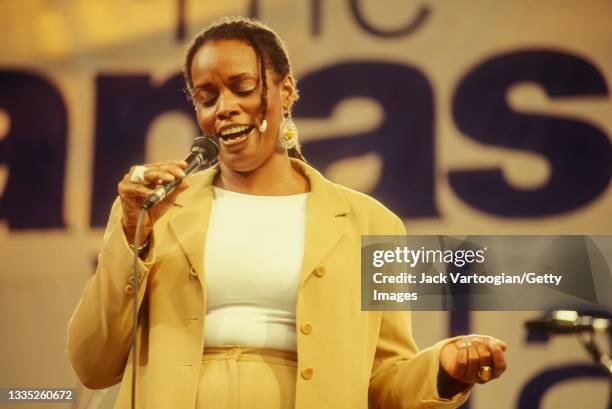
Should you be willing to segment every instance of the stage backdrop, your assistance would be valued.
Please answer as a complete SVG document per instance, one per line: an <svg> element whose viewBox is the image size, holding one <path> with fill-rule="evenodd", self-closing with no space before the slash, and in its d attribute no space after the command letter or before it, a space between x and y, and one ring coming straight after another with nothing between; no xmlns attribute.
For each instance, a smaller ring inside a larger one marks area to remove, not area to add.
<svg viewBox="0 0 612 409"><path fill-rule="evenodd" d="M0 387L77 387L78 383L64 353L66 323L94 266L110 204L115 196L116 184L132 163L182 157L198 132L179 73L188 39L212 21L223 15L257 16L272 25L289 44L302 98L294 109L307 158L329 178L377 197L403 218L410 234L612 234L611 148L612 120L612 3L608 0L508 0L406 1L346 0L320 1L226 0L222 1L170 0L1 0L0 5L0 320L4 335L0 350ZM509 368L503 379L475 389L469 408L609 408L609 387L571 337L537 343L527 342L522 322L538 312L448 314L415 312L414 333L421 348L453 333L487 333L508 341ZM111 408L115 389L99 393L80 389L77 408ZM62 404L27 407L68 407Z"/></svg>

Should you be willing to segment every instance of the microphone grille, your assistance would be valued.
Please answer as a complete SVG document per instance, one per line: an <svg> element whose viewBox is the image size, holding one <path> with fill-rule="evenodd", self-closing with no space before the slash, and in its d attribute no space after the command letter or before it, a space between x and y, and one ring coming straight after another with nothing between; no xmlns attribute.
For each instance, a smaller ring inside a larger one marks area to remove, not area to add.
<svg viewBox="0 0 612 409"><path fill-rule="evenodd" d="M219 152L219 146L217 141L212 137L207 135L203 135L195 138L191 148L191 152L198 154L203 154L210 160L211 160L217 157Z"/></svg>

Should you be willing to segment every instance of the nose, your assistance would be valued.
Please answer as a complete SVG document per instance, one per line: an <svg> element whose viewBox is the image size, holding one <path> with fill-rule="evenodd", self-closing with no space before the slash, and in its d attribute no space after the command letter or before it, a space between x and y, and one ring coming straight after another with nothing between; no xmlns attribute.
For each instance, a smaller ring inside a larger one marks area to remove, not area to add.
<svg viewBox="0 0 612 409"><path fill-rule="evenodd" d="M216 115L218 120L224 120L239 114L236 98L232 94L231 92L226 91L219 94L217 104L217 110Z"/></svg>

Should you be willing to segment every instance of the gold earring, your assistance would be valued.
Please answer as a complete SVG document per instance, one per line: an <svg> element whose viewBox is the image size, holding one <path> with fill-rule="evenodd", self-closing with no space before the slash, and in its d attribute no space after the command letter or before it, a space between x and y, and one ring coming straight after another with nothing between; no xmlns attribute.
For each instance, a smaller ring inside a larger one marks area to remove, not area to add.
<svg viewBox="0 0 612 409"><path fill-rule="evenodd" d="M294 122L291 117L291 114L289 110L285 110L283 119L280 125L279 134L279 144L285 149L289 149L293 148L297 145L298 141L298 131L296 126Z"/></svg>

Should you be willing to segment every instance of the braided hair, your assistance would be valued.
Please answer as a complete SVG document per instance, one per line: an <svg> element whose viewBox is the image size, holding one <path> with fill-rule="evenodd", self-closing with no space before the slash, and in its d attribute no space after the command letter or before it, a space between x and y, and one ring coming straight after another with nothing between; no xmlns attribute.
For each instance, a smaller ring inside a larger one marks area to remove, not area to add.
<svg viewBox="0 0 612 409"><path fill-rule="evenodd" d="M254 49L259 63L261 86L262 122L267 117L267 80L266 67L268 63L280 79L293 72L288 57L287 47L281 38L268 26L256 20L239 17L226 17L212 24L197 35L190 44L187 51L183 69L184 78L188 96L192 95L191 90L193 86L191 75L191 65L196 52L209 40L238 40L246 42ZM305 162L299 142L296 146L288 150L289 156ZM299 97L296 87L296 101Z"/></svg>

